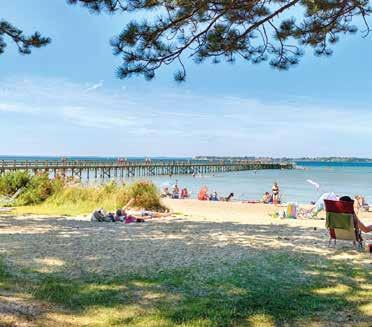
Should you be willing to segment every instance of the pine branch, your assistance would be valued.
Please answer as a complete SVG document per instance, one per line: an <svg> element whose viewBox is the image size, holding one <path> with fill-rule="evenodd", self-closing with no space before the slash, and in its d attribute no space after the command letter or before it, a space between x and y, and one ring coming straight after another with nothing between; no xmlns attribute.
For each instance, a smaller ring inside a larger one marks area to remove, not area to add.
<svg viewBox="0 0 372 327"><path fill-rule="evenodd" d="M0 20L0 55L4 52L7 45L5 41L6 38L10 38L18 47L18 51L22 54L30 54L32 48L39 48L45 46L51 42L51 39L47 37L42 37L39 32L35 32L32 36L26 36L23 31L15 27L8 22L4 20Z"/></svg>

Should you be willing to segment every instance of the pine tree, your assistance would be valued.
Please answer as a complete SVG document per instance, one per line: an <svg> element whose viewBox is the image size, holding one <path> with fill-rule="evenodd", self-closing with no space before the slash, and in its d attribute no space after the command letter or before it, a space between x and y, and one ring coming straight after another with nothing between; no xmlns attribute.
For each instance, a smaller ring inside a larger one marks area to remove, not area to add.
<svg viewBox="0 0 372 327"><path fill-rule="evenodd" d="M5 42L7 38L12 40L18 47L18 51L22 54L30 54L32 48L39 48L48 44L51 42L51 39L47 37L42 37L40 33L36 32L30 36L25 35L22 30L17 28L8 22L4 20L0 20L0 55L4 53L7 43Z"/></svg>
<svg viewBox="0 0 372 327"><path fill-rule="evenodd" d="M111 40L114 54L123 57L123 62L117 72L119 79L141 74L148 79L152 79L159 68L177 62L180 68L175 72L175 80L184 81L187 73L184 64L185 58L191 58L198 63L209 61L216 64L222 61L233 62L238 58L253 63L268 61L270 65L279 70L287 69L297 64L307 47L312 48L316 56L331 56L333 46L342 34L355 33L358 27L352 21L363 22L363 36L368 36L370 29L367 21L372 11L368 0L66 0L71 4L79 4L96 13L107 12L111 14L118 14L126 12L147 17L147 19L136 19L126 24L122 32ZM33 40L39 40L34 44L45 45L50 39L42 39L38 33Z"/></svg>
<svg viewBox="0 0 372 327"><path fill-rule="evenodd" d="M369 31L367 17L372 13L368 0L164 0L69 0L70 3L79 3L95 12L107 11L111 13L122 12L148 13L148 19L141 21L136 20L129 22L121 33L111 41L115 54L123 57L123 63L118 70L118 77L125 78L134 75L142 75L148 79L152 79L159 68L179 61L180 69L175 74L175 80L183 81L187 74L182 60L188 57L199 63L209 60L214 63L218 63L222 60L233 62L238 58L254 63L267 61L275 68L282 70L297 64L306 47L312 47L316 56L328 56L332 54L332 45L337 42L341 34L356 33L357 27L351 23L354 17L361 17L365 27L365 36Z"/></svg>

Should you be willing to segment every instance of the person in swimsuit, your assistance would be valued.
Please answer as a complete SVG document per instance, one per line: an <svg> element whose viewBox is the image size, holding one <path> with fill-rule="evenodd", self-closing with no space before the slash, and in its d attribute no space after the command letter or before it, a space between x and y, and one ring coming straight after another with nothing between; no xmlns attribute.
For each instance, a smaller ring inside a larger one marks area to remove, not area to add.
<svg viewBox="0 0 372 327"><path fill-rule="evenodd" d="M275 181L272 187L272 194L273 202L276 203L280 203L279 188L277 181L276 183Z"/></svg>

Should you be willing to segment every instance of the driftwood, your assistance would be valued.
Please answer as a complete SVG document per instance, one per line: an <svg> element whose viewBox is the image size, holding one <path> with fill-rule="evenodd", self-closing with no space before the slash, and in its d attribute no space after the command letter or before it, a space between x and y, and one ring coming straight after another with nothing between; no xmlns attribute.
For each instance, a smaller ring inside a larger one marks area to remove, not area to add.
<svg viewBox="0 0 372 327"><path fill-rule="evenodd" d="M22 193L23 189L24 188L20 188L11 196L4 196L0 197L0 203L5 204L10 204L16 200L18 196Z"/></svg>

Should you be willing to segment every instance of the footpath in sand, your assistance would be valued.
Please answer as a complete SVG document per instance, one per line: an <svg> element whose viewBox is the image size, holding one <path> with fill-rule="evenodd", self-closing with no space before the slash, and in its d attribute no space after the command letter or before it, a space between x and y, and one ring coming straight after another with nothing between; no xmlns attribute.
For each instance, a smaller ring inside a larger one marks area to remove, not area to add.
<svg viewBox="0 0 372 327"><path fill-rule="evenodd" d="M202 202L195 200L165 200L165 204L176 214L170 218L153 219L143 224L101 223L91 222L89 217L62 217L16 216L0 214L0 253L9 265L21 269L31 269L38 272L60 272L71 278L78 278L84 274L91 273L113 276L130 272L141 272L223 263L227 264L238 262L267 251L283 252L291 254L304 253L343 260L352 260L359 264L370 265L370 256L365 253L353 250L350 242L339 243L336 249L328 248L328 236L322 219L301 220L272 218L268 215L280 209L272 205L214 202ZM367 224L372 224L372 213L366 213L361 217ZM364 238L371 238L368 234Z"/></svg>

